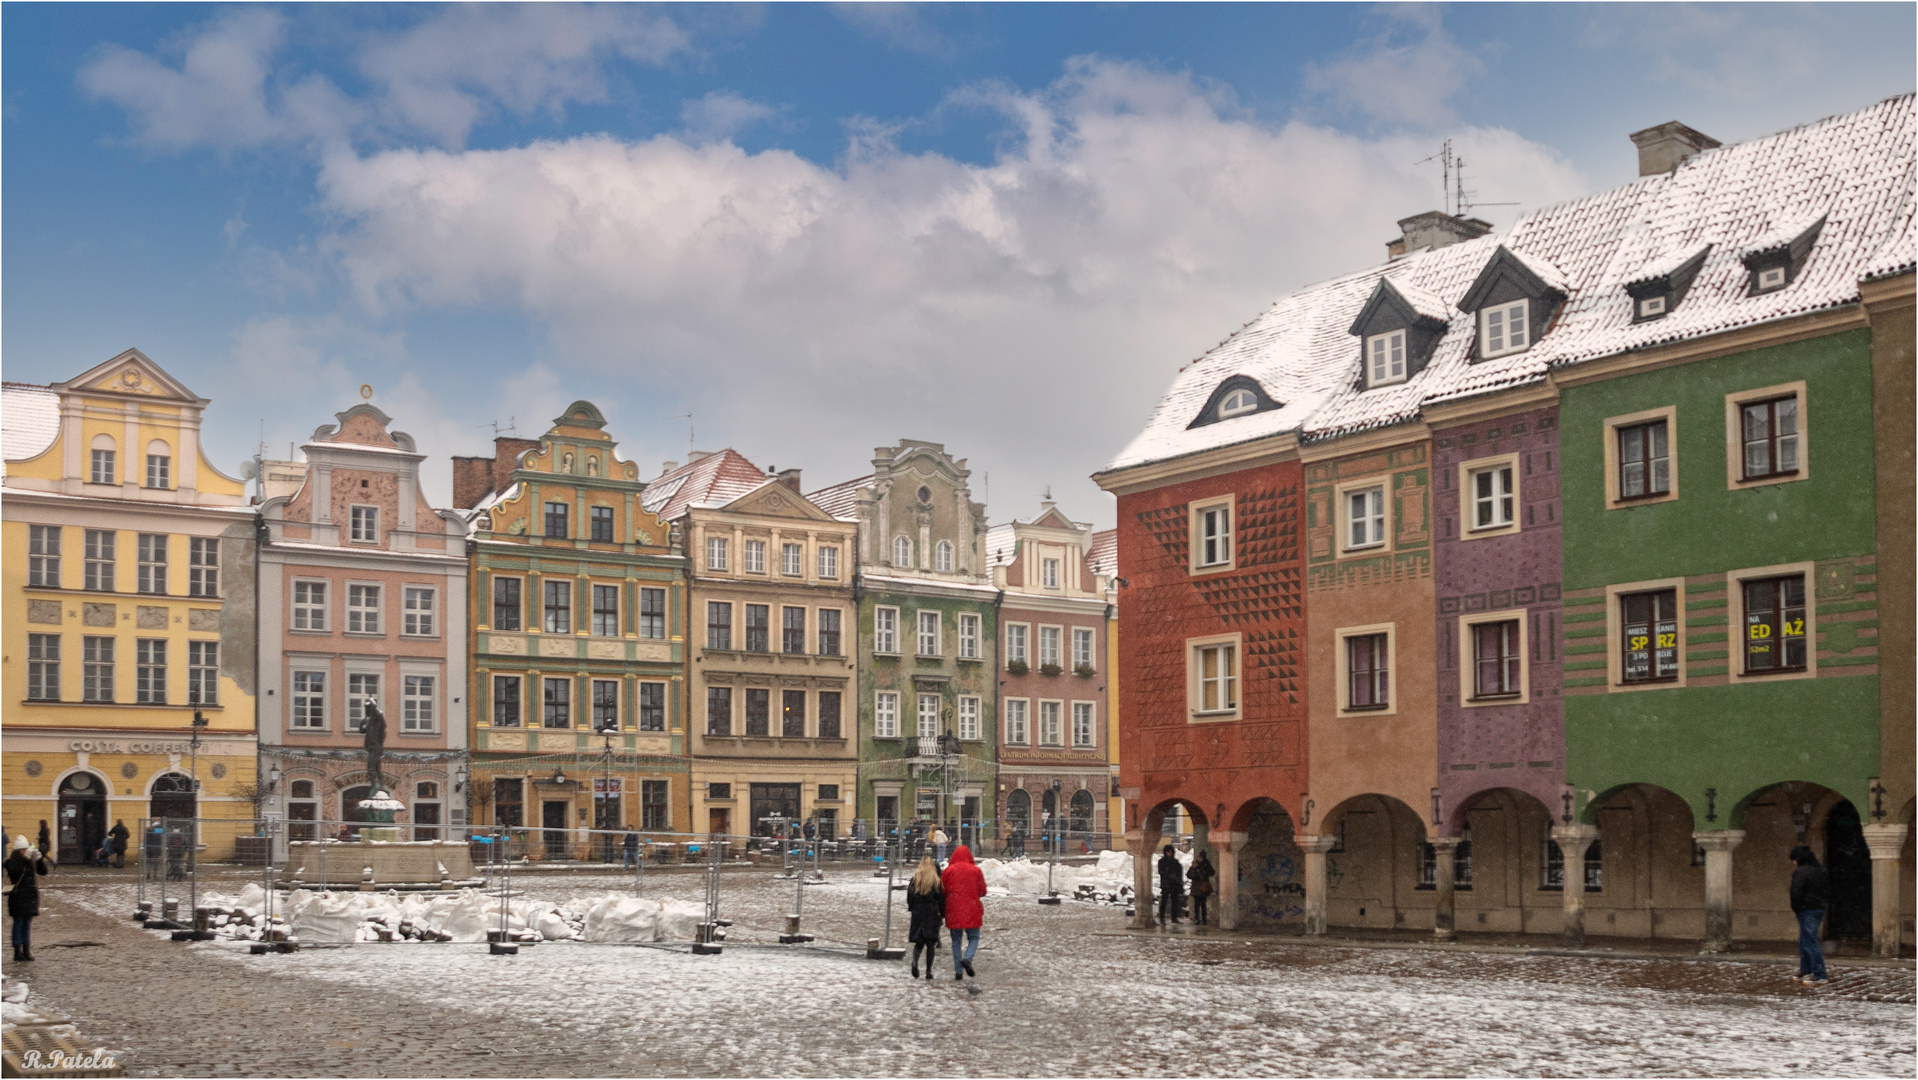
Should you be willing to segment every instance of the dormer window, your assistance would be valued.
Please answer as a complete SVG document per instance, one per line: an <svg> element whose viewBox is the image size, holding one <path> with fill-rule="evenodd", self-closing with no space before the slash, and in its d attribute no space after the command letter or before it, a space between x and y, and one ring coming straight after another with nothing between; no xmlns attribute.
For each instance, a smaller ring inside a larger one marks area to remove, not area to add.
<svg viewBox="0 0 1918 1080"><path fill-rule="evenodd" d="M1487 359L1524 351L1529 345L1528 300L1519 300L1510 303L1486 308L1480 312L1481 328L1482 356Z"/></svg>
<svg viewBox="0 0 1918 1080"><path fill-rule="evenodd" d="M1666 297L1661 295L1644 298L1638 301L1638 309L1637 314L1640 319L1649 319L1659 317L1666 313Z"/></svg>
<svg viewBox="0 0 1918 1080"><path fill-rule="evenodd" d="M1403 382L1407 377L1406 331L1401 329L1367 337L1367 351L1368 361L1367 382L1370 387Z"/></svg>
<svg viewBox="0 0 1918 1080"><path fill-rule="evenodd" d="M1758 293L1773 291L1784 287L1787 283L1787 275L1785 266L1766 267L1757 272L1753 292Z"/></svg>
<svg viewBox="0 0 1918 1080"><path fill-rule="evenodd" d="M1218 416L1221 420L1258 411L1258 402L1256 396L1249 390L1241 388L1231 391L1218 406Z"/></svg>
<svg viewBox="0 0 1918 1080"><path fill-rule="evenodd" d="M1632 323L1638 323L1662 319L1681 304L1711 249L1710 244L1693 251L1672 253L1643 265L1625 285L1625 289L1632 302Z"/></svg>
<svg viewBox="0 0 1918 1080"><path fill-rule="evenodd" d="M1753 241L1741 258L1749 276L1747 296L1755 296L1784 289L1797 279L1825 223L1823 216L1807 224L1794 223L1777 228Z"/></svg>

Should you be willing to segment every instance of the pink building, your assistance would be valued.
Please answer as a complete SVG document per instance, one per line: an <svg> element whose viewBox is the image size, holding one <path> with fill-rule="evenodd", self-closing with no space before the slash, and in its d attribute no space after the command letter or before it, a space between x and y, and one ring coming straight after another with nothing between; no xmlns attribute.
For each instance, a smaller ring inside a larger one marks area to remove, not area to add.
<svg viewBox="0 0 1918 1080"><path fill-rule="evenodd" d="M301 822L363 820L357 803L369 795L360 724L367 704L376 702L388 725L381 773L387 789L407 808L397 816L415 839L449 839L443 828L466 824L466 553L461 515L429 506L419 483L420 454L409 434L388 430L389 416L364 403L337 414L338 425L322 426L302 448L305 462L264 462L259 578L260 766L270 794L268 809L285 815L291 839L312 838L320 829Z"/></svg>

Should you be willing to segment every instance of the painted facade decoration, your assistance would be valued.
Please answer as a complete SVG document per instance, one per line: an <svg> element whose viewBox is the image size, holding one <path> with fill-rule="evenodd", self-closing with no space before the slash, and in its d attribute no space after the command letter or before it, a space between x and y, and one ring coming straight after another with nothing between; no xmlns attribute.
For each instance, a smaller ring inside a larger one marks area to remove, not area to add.
<svg viewBox="0 0 1918 1080"><path fill-rule="evenodd" d="M671 523L691 551L689 717L693 823L702 832L747 836L785 835L794 823L810 826L815 837L838 838L849 832L858 777L858 742L855 736L855 607L853 597L855 526L825 513L801 494L798 469L770 476L731 449L698 457L654 481L645 504Z"/></svg>
<svg viewBox="0 0 1918 1080"><path fill-rule="evenodd" d="M42 388L9 383L4 390L5 459L4 514L7 697L0 747L3 751L7 830L32 838L45 821L59 862L90 859L116 820L137 832L142 818L196 818L203 858L232 858L238 837L253 833L255 816L253 517L242 481L222 474L201 449L202 417L209 404L137 350L131 349L67 381Z"/></svg>
<svg viewBox="0 0 1918 1080"><path fill-rule="evenodd" d="M972 500L967 465L936 443L902 440L898 445L875 448L873 474L811 493L812 503L857 526L857 579L860 771L858 815L883 832L942 825L974 845L1002 825L994 819L1000 728L996 683L999 667L997 599L985 553L985 507Z"/></svg>
<svg viewBox="0 0 1918 1080"><path fill-rule="evenodd" d="M390 794L407 808L396 817L411 839L438 840L466 822L468 582L464 515L432 507L420 485L421 454L410 435L391 429L392 418L368 403L341 411L306 442L301 462L274 462L260 472L302 476L292 492L267 496L258 506L265 533L259 556L261 718L261 765L272 808L288 823L278 840L313 840L337 835L339 823L365 820L358 803L374 793L365 770L361 722L368 703L379 709L387 725L382 781Z"/></svg>
<svg viewBox="0 0 1918 1080"><path fill-rule="evenodd" d="M647 489L636 464L619 458L598 408L582 400L568 407L538 443L502 438L493 459L455 458L456 490L475 501L468 511L473 536L470 598L472 803L475 824L523 827L529 853L549 858L607 858L587 840L588 831L632 828L649 835L691 829L685 729L686 560L667 523L641 505Z"/></svg>

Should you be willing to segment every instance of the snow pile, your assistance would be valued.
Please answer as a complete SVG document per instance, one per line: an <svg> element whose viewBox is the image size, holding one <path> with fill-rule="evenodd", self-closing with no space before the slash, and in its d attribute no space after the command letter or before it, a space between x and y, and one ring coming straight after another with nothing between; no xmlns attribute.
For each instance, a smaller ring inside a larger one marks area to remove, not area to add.
<svg viewBox="0 0 1918 1080"><path fill-rule="evenodd" d="M299 942L336 944L383 941L483 942L503 927L500 898L470 889L448 894L297 891L277 899L273 927ZM541 899L510 899L505 902L504 927L508 939L520 941L692 941L705 910L701 905L670 899L639 899L611 893L563 904ZM204 905L211 909L211 928L221 939L266 941L270 930L264 917L265 895L258 885L248 884L236 898L209 894Z"/></svg>
<svg viewBox="0 0 1918 1080"><path fill-rule="evenodd" d="M1133 882L1133 857L1128 851L1101 851L1095 864L1060 864L1054 869L1048 861L1023 858L1012 860L984 859L978 862L991 895L1046 895L1049 872L1053 889L1061 894L1119 904L1131 895ZM1183 861L1189 862L1190 856L1185 854Z"/></svg>
<svg viewBox="0 0 1918 1080"><path fill-rule="evenodd" d="M18 1025L50 1025L52 1033L77 1038L77 1029L59 1019L47 1016L28 1004L29 988L27 983L11 976L0 977L0 1030L9 1030Z"/></svg>
<svg viewBox="0 0 1918 1080"><path fill-rule="evenodd" d="M651 900L609 895L588 909L584 916L581 935L583 940L597 942L685 941L693 939L697 925L705 918L703 905L678 900Z"/></svg>

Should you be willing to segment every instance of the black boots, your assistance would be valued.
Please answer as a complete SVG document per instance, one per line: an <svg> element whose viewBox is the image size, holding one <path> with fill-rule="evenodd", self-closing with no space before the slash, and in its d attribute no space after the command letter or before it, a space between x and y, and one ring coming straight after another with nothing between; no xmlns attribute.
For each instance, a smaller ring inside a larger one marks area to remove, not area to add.
<svg viewBox="0 0 1918 1080"><path fill-rule="evenodd" d="M915 956L910 969L910 974L912 979L917 980L919 976L919 970L917 962L917 957Z"/></svg>
<svg viewBox="0 0 1918 1080"><path fill-rule="evenodd" d="M977 977L970 960L964 960L962 964L965 974L968 976Z"/></svg>
<svg viewBox="0 0 1918 1080"><path fill-rule="evenodd" d="M13 947L13 957L16 962L27 962L35 960L30 951L30 947L17 945Z"/></svg>

